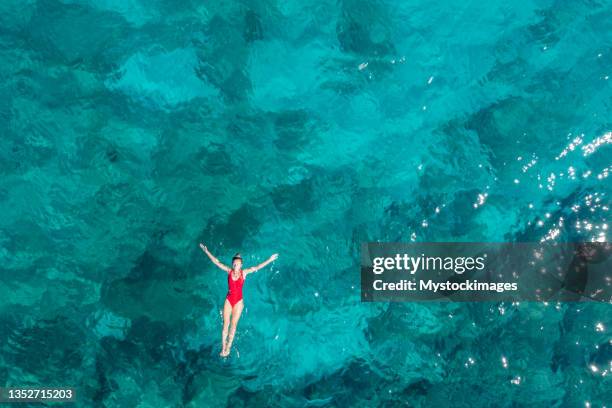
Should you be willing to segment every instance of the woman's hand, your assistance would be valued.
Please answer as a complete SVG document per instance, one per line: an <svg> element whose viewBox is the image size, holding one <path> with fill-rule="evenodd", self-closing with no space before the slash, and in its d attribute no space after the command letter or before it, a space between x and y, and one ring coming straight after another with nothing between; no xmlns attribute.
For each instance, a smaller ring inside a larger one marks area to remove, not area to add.
<svg viewBox="0 0 612 408"><path fill-rule="evenodd" d="M199 245L200 247L214 264L224 271L229 272L231 269L227 266L222 263L213 255L212 255L204 244L200 243Z"/></svg>
<svg viewBox="0 0 612 408"><path fill-rule="evenodd" d="M274 254L271 256L265 261L260 264L256 266L244 269L243 271L247 274L254 272L255 272L266 266L277 259L278 258L278 254Z"/></svg>

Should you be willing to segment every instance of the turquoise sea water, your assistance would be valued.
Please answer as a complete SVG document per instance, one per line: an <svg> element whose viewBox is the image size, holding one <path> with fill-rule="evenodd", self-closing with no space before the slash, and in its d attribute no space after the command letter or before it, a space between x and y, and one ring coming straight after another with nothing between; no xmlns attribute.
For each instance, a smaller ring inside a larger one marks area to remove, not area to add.
<svg viewBox="0 0 612 408"><path fill-rule="evenodd" d="M593 407L610 406L612 367L611 308L606 304L481 303L477 304L360 303L359 244L370 241L470 241L609 240L612 87L612 1L431 2L357 1L266 1L218 2L155 0L0 1L0 277L0 386L71 385L78 388L78 406L123 407L326 406ZM239 250L249 266L279 251L277 263L247 278L244 291L246 305L230 359L219 359L222 308L227 281L197 247L201 240L225 263Z"/></svg>

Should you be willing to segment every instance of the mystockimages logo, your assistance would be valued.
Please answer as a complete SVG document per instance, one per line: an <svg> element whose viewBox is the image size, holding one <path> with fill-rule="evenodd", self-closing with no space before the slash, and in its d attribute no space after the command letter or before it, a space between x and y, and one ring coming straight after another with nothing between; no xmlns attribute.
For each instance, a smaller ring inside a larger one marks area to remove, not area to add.
<svg viewBox="0 0 612 408"><path fill-rule="evenodd" d="M612 294L610 286L612 268L610 255L612 251L610 243L380 243L362 244L361 263L361 279L362 301L520 301L593 301L612 302Z"/></svg>

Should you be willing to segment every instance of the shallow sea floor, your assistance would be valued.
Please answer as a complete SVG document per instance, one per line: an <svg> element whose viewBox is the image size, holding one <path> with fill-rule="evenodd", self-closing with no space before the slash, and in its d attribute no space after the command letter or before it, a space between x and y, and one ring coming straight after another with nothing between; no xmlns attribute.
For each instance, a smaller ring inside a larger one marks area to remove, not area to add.
<svg viewBox="0 0 612 408"><path fill-rule="evenodd" d="M230 2L115 0L9 0L0 2L0 378L0 385L71 385L78 388L78 407L359 406L554 407L610 406L612 346L610 305L589 303L451 304L361 303L359 289L359 245L369 241L471 241L608 240L612 138L612 1L434 2L356 1L254 1ZM219 359L222 308L227 279L197 248L201 240L225 263L239 250L249 266L280 252L277 263L247 278L244 291L246 305L230 359Z"/></svg>

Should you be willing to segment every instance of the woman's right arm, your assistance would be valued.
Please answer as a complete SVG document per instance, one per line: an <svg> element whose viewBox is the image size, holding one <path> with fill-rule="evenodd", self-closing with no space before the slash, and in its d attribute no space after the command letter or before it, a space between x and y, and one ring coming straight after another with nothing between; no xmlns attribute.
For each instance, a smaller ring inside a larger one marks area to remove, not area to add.
<svg viewBox="0 0 612 408"><path fill-rule="evenodd" d="M200 247L204 252L216 266L228 273L232 270L227 266L222 263L213 255L210 252L204 244L200 243Z"/></svg>

